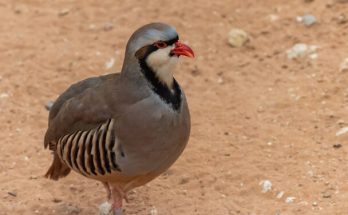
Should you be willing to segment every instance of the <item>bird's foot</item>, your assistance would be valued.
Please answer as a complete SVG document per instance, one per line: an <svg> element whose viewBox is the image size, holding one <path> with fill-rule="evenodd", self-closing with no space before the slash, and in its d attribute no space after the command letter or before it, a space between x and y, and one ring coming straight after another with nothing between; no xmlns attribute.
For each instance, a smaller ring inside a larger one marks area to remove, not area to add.
<svg viewBox="0 0 348 215"><path fill-rule="evenodd" d="M123 215L123 213L122 208L114 208L113 211L113 215Z"/></svg>
<svg viewBox="0 0 348 215"><path fill-rule="evenodd" d="M122 209L123 208L112 206L114 205L109 202L106 202L102 203L99 207L99 211L98 215L110 215L111 211L112 213L112 215L121 215L123 214Z"/></svg>

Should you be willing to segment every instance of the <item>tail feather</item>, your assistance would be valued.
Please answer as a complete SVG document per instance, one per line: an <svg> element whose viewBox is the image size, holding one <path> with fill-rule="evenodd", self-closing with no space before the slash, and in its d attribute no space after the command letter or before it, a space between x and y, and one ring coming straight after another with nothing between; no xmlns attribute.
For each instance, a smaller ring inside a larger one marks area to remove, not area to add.
<svg viewBox="0 0 348 215"><path fill-rule="evenodd" d="M45 177L53 180L57 180L66 176L70 173L71 169L66 165L62 162L57 154L58 153L54 153L54 156L53 161L50 167L45 175Z"/></svg>

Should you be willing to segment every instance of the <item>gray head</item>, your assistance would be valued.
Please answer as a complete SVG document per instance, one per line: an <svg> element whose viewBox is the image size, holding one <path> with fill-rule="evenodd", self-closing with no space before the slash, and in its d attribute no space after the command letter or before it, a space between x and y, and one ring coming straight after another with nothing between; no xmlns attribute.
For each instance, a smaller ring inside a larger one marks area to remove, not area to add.
<svg viewBox="0 0 348 215"><path fill-rule="evenodd" d="M173 77L172 73L178 60L180 55L191 57L195 56L193 52L187 45L181 43L175 28L169 25L161 23L152 23L141 27L133 33L128 42L126 49L125 63L130 63L139 64L141 71L148 70L162 83L171 89L173 82Z"/></svg>

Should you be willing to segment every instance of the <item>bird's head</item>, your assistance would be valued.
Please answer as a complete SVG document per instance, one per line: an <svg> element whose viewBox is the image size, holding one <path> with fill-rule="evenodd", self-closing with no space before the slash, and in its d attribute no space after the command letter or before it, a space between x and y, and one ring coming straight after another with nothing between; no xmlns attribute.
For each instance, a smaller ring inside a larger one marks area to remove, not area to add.
<svg viewBox="0 0 348 215"><path fill-rule="evenodd" d="M128 43L126 51L128 55L131 55L137 59L143 70L147 69L151 70L158 79L161 82L171 88L173 81L173 77L172 73L177 63L180 56L194 57L194 53L190 47L179 41L178 35L174 27L161 23L152 23L139 28L131 37Z"/></svg>

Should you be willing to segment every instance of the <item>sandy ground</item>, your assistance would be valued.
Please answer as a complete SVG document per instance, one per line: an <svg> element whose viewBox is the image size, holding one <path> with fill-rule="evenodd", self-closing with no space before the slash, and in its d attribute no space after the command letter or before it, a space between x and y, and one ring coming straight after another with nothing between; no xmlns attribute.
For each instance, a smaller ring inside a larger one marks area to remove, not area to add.
<svg viewBox="0 0 348 215"><path fill-rule="evenodd" d="M51 162L51 154L43 148L43 137L47 124L47 111L43 108L47 101L53 100L73 82L88 77L121 70L125 45L132 32L138 27L149 22L162 21L176 26L182 40L190 44L197 56L194 60L183 59L180 67L175 75L185 91L188 98L192 116L192 133L189 144L183 155L170 170L146 186L136 189L130 196L130 203L125 206L126 214L194 215L265 214L348 214L348 135L335 136L337 130L348 125L348 73L339 71L339 64L348 56L347 35L348 25L341 15L348 13L348 4L337 4L332 0L316 0L310 3L299 0L275 0L155 1L95 1L20 0L12 1L0 0L0 176L0 214L88 214L96 214L98 205L104 201L105 195L102 185L73 173L66 178L57 182L51 181L42 177ZM318 59L312 60L307 58L288 60L286 50L299 42L319 46ZM231 48L227 43L227 34L232 27L242 28L249 33L251 40L244 48ZM294 17L310 13L317 17L318 23L310 28L296 21ZM264 194L259 183L264 180L272 181L272 189ZM110 69L106 64L114 59L114 66Z"/></svg>

